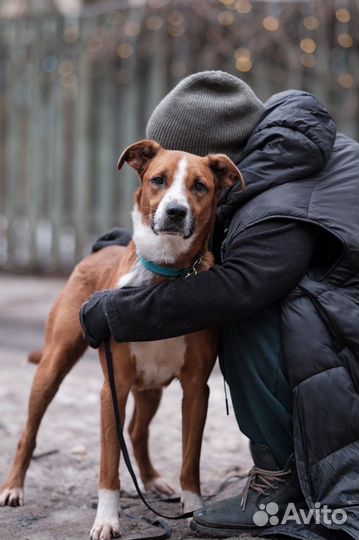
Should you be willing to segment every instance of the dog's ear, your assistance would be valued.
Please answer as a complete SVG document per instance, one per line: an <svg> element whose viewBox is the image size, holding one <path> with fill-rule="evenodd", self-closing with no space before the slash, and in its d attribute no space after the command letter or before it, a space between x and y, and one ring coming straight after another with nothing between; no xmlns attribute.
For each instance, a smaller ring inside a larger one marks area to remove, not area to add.
<svg viewBox="0 0 359 540"><path fill-rule="evenodd" d="M121 169L125 161L132 167L141 175L144 171L149 161L155 157L161 147L158 143L152 140L141 140L127 147L120 157L117 165L118 169Z"/></svg>
<svg viewBox="0 0 359 540"><path fill-rule="evenodd" d="M215 176L217 180L219 185L219 189L232 186L239 181L242 190L245 186L245 183L242 174L232 161L224 154L211 154L207 157L209 166Z"/></svg>

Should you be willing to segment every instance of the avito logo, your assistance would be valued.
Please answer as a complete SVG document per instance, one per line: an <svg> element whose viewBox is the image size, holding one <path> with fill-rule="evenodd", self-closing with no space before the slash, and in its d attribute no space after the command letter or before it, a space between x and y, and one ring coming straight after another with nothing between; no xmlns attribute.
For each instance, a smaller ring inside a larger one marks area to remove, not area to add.
<svg viewBox="0 0 359 540"><path fill-rule="evenodd" d="M314 508L308 509L297 509L294 503L288 503L285 511L281 519L278 517L279 507L275 502L271 502L266 505L261 503L259 506L259 510L254 513L253 518L254 524L259 527L270 526L274 526L280 524L285 524L292 521L298 524L308 524L311 522L318 524L330 525L331 524L340 525L346 522L347 518L347 513L342 509L334 509L330 508L326 505L321 506L320 503L315 503Z"/></svg>

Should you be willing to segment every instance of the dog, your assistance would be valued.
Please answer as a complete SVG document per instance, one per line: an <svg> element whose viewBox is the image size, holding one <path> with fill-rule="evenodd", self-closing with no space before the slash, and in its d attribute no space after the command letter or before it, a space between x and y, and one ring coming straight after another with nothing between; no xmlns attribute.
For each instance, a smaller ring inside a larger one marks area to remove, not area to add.
<svg viewBox="0 0 359 540"><path fill-rule="evenodd" d="M188 269L189 274L208 270L215 263L207 246L213 223L217 197L221 189L239 182L244 185L242 175L232 161L225 155L211 155L200 157L189 153L164 149L156 141L142 140L128 147L119 159L118 169L126 162L137 171L141 183L134 196L133 223L133 239L127 247L109 246L87 257L77 265L52 309L48 319L43 350L31 354L29 359L38 364L31 391L26 428L20 440L10 475L0 491L0 505L18 506L23 504L23 488L25 475L35 448L37 433L42 417L64 378L84 352L87 346L79 323L79 311L82 304L96 291L121 287L160 283L168 279L148 269L145 260L167 268ZM128 428L141 479L146 490L170 495L174 490L153 466L149 456L148 445L149 425L159 405L163 388L175 378L179 379L183 390L182 414L183 420L183 458L180 478L182 506L185 512L202 507L199 468L202 437L206 417L209 392L207 382L216 359L218 336L216 330L206 330L183 336L152 342L118 343L111 341L121 419L124 424L127 397L131 391L134 397L134 413ZM91 534L92 540L106 540L120 535L119 508L119 467L120 451L116 433L104 348L100 346L99 356L104 376L104 383L101 394L101 451L98 508Z"/></svg>

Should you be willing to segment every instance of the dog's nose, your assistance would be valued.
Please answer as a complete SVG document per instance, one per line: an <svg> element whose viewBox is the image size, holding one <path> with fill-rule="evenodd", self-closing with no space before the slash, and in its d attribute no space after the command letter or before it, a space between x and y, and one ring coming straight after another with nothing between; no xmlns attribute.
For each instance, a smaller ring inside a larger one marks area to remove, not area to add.
<svg viewBox="0 0 359 540"><path fill-rule="evenodd" d="M169 218L170 218L174 221L181 221L186 217L187 213L187 208L183 205L172 203L167 206L166 211L167 214Z"/></svg>

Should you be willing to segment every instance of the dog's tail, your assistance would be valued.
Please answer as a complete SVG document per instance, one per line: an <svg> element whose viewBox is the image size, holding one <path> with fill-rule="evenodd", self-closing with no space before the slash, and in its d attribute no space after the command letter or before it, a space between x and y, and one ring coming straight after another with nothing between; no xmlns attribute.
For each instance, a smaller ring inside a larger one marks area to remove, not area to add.
<svg viewBox="0 0 359 540"><path fill-rule="evenodd" d="M43 351L39 349L34 351L33 351L29 354L28 359L29 362L35 364L39 364L41 360L43 352Z"/></svg>

